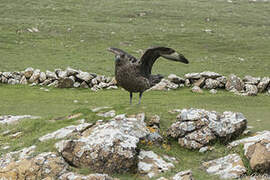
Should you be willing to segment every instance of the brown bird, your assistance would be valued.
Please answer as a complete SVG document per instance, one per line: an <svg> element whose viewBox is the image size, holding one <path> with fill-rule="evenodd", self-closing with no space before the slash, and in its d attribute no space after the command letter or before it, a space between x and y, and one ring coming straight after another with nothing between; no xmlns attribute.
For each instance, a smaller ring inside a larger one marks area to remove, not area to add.
<svg viewBox="0 0 270 180"><path fill-rule="evenodd" d="M189 62L183 55L170 48L166 47L156 47L148 48L142 56L140 60L138 60L134 57L124 51L120 49L111 47L107 50L115 54L115 77L118 85L122 87L126 90L130 92L130 104L132 104L132 93L139 93L139 103L140 105L143 92L156 84L160 82L163 77L161 74L154 75L151 74L152 67L156 60L160 57L165 58L169 60L176 61L188 64Z"/></svg>

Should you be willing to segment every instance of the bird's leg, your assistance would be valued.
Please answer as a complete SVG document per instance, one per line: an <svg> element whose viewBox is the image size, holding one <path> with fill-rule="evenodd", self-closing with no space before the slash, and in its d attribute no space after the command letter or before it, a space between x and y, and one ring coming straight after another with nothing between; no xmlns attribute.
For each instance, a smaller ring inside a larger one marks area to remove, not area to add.
<svg viewBox="0 0 270 180"><path fill-rule="evenodd" d="M139 95L139 103L137 104L141 104L141 100L143 92L140 92Z"/></svg>
<svg viewBox="0 0 270 180"><path fill-rule="evenodd" d="M132 103L132 92L130 92L130 106Z"/></svg>

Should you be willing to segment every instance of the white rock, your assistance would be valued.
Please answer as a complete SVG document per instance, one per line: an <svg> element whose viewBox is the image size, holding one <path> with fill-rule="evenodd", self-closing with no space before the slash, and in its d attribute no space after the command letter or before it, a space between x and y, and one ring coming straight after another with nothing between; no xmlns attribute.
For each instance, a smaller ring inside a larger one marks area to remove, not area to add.
<svg viewBox="0 0 270 180"><path fill-rule="evenodd" d="M25 115L14 116L12 115L2 115L4 116L0 116L0 124L12 124L18 122L19 120L26 119L36 119L41 118L37 116Z"/></svg>

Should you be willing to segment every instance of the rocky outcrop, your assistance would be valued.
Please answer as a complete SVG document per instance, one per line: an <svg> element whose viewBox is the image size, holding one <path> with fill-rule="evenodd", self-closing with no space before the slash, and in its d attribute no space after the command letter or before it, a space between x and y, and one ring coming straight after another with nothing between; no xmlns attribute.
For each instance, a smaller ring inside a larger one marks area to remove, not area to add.
<svg viewBox="0 0 270 180"><path fill-rule="evenodd" d="M182 171L176 174L172 177L172 180L194 180L193 176L192 175L192 171L190 170L185 170L187 171Z"/></svg>
<svg viewBox="0 0 270 180"><path fill-rule="evenodd" d="M212 174L218 175L223 179L227 179L238 178L242 176L242 175L246 173L246 169L239 155L235 154L230 154L226 156L221 158L209 161L202 164L204 168L205 168L207 173Z"/></svg>
<svg viewBox="0 0 270 180"><path fill-rule="evenodd" d="M161 157L156 154L152 151L147 151L141 150L139 156L138 155L139 160L138 165L138 171L141 175L145 175L150 178L151 178L159 174L160 173L167 171L175 166L170 162L167 162Z"/></svg>
<svg viewBox="0 0 270 180"><path fill-rule="evenodd" d="M177 138L180 145L189 149L199 149L207 145L212 141L219 139L223 141L221 142L226 142L239 135L246 129L247 121L245 117L244 117L242 113L238 113L230 112L226 111L221 114L217 112L213 111L208 111L201 109L183 109L177 116L177 121L171 125L167 132L168 135L174 138Z"/></svg>
<svg viewBox="0 0 270 180"><path fill-rule="evenodd" d="M0 116L0 124L12 124L17 122L23 119L36 119L41 118L37 116L25 115L20 115L16 116L10 115L2 115L4 116Z"/></svg>
<svg viewBox="0 0 270 180"><path fill-rule="evenodd" d="M244 144L244 153L247 158L249 161L250 166L254 171L266 173L270 173L270 131L263 131L257 133L253 136L231 142L229 145L230 148L236 146L240 144Z"/></svg>
<svg viewBox="0 0 270 180"><path fill-rule="evenodd" d="M102 173L117 173L131 171L135 170L138 162L138 156L137 145L141 139L146 138L150 133L144 122L145 117L144 114L139 114L134 117L130 118L123 115L118 115L110 121L105 123L101 122L83 132L81 136L76 139L72 140L63 140L57 143L56 147L58 151L69 163L74 165L78 167L88 167L97 172Z"/></svg>

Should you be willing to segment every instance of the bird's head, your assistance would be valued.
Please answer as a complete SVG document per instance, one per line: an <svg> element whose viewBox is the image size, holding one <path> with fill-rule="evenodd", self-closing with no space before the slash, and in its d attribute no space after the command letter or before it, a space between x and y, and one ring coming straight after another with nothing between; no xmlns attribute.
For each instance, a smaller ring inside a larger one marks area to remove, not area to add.
<svg viewBox="0 0 270 180"><path fill-rule="evenodd" d="M109 48L107 49L110 53L111 52L115 54L115 62L117 65L121 65L127 63L125 62L129 62L129 59L125 52L117 48Z"/></svg>

